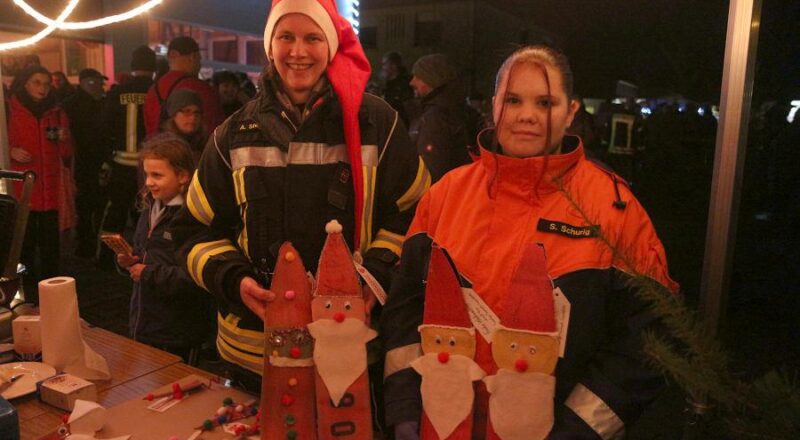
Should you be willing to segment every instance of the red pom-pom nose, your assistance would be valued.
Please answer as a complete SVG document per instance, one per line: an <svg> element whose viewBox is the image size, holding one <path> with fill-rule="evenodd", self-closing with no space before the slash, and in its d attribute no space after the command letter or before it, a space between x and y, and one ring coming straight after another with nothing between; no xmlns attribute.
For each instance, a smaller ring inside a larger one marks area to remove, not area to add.
<svg viewBox="0 0 800 440"><path fill-rule="evenodd" d="M344 321L345 319L345 314L342 312L336 312L333 316L333 318L335 321L340 323Z"/></svg>
<svg viewBox="0 0 800 440"><path fill-rule="evenodd" d="M302 355L302 351L299 347L295 346L293 346L290 350L289 354L291 358L298 359Z"/></svg>
<svg viewBox="0 0 800 440"><path fill-rule="evenodd" d="M439 362L444 364L448 362L450 354L447 352L442 352L438 353L438 358Z"/></svg>
<svg viewBox="0 0 800 440"><path fill-rule="evenodd" d="M526 372L528 368L528 364L527 360L523 359L519 359L515 361L515 365L514 365L516 370L521 373Z"/></svg>

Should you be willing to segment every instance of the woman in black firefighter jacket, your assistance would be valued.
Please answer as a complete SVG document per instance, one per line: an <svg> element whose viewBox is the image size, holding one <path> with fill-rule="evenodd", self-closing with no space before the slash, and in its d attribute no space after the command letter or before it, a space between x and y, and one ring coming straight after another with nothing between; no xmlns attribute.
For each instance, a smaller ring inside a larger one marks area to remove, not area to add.
<svg viewBox="0 0 800 440"><path fill-rule="evenodd" d="M257 391L263 366L263 315L274 295L268 290L270 273L274 270L279 245L291 240L308 269L314 273L325 238L325 223L335 218L340 222L351 249L362 253L364 265L386 289L389 269L398 259L404 236L419 198L430 185L430 178L395 111L382 100L364 93L370 67L349 22L337 14L334 3L328 0L274 1L265 31L265 47L269 61L259 95L234 114L212 133L188 190L187 205L175 223L175 241L194 281L217 297L219 305L217 347L222 358L231 364L231 372L242 384Z"/></svg>

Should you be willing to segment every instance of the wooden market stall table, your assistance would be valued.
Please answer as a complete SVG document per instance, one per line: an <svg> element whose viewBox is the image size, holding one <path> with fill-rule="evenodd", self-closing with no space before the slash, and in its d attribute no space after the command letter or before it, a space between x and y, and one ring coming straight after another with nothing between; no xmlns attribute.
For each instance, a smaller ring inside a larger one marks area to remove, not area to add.
<svg viewBox="0 0 800 440"><path fill-rule="evenodd" d="M95 351L106 359L111 375L109 380L92 381L97 385L98 403L106 407L110 407L137 396L142 396L157 386L168 384L189 374L212 375L184 364L180 357L135 341L100 328L91 326L83 322L82 327L83 338ZM36 393L10 401L18 412L22 440L34 440L52 431L60 422L62 416L66 412L38 400Z"/></svg>

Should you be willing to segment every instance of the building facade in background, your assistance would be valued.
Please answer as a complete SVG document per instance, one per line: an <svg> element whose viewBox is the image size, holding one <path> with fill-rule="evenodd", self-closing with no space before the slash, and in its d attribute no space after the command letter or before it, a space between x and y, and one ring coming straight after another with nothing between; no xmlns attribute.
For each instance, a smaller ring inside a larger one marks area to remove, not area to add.
<svg viewBox="0 0 800 440"><path fill-rule="evenodd" d="M79 71L85 68L94 68L113 80L118 74L129 71L131 52L140 45L146 44L155 50L158 55L166 56L167 45L172 38L183 35L193 36L201 47L202 65L201 77L210 78L216 70L244 71L255 79L265 64L263 30L271 2L264 0L215 1L211 0L165 0L163 4L137 18L100 29L80 31L56 32L35 45L2 54L3 74L7 81L35 55L45 67L52 71L62 71L76 84ZM43 27L9 2L0 18L0 41L18 40L37 32ZM145 0L82 0L68 21L82 21L123 12L141 4ZM56 17L66 5L67 1L45 0L29 2L48 17ZM336 0L343 16L349 17L357 29L359 0Z"/></svg>

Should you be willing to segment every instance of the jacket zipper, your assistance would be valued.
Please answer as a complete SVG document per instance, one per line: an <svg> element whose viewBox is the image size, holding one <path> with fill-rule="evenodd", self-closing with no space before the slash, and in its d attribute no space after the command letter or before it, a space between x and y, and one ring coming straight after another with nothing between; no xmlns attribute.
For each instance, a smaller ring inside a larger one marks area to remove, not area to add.
<svg viewBox="0 0 800 440"><path fill-rule="evenodd" d="M285 111L281 111L281 115L291 126L296 134L298 130L298 129L292 121L288 116Z"/></svg>
<svg viewBox="0 0 800 440"><path fill-rule="evenodd" d="M138 332L139 325L142 312L142 304L141 281L141 276L140 279L136 284L136 290L138 294L137 299L137 313L136 318L134 322L134 326L133 335L132 339L137 340ZM147 256L147 242L150 238L153 231L159 222L157 222L156 225L148 226L148 230L143 248L143 253L142 260L141 264L145 264ZM149 224L149 217L148 222Z"/></svg>

